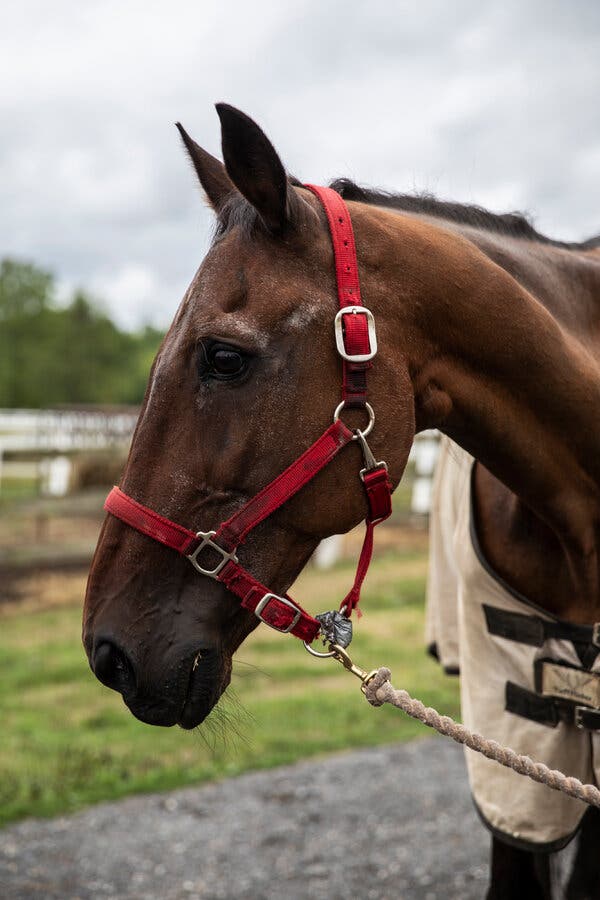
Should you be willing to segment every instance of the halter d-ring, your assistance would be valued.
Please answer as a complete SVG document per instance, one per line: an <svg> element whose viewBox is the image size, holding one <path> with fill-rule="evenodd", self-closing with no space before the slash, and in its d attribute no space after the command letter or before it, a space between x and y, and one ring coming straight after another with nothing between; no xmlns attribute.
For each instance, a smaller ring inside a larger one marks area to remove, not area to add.
<svg viewBox="0 0 600 900"><path fill-rule="evenodd" d="M364 437L368 436L371 432L373 428L375 420L375 414L371 405L365 401L364 406L369 418L368 424L364 430L355 429L353 440L358 440L360 435ZM346 404L347 400L342 400L335 409L333 416L333 422L336 423L339 419L340 415Z"/></svg>

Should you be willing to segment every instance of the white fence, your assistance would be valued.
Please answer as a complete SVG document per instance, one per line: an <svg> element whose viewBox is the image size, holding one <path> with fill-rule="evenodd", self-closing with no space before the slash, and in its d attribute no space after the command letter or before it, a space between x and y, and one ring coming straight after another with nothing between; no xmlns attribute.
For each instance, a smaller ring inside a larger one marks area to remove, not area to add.
<svg viewBox="0 0 600 900"><path fill-rule="evenodd" d="M129 444L138 415L136 410L110 412L101 410L10 410L0 409L0 491L3 477L38 479L44 493L60 496L67 492L70 478L71 460L66 454L117 447L125 447Z"/></svg>
<svg viewBox="0 0 600 900"><path fill-rule="evenodd" d="M29 451L56 452L78 451L89 449L99 449L127 444L130 440L138 415L137 411L126 411L110 412L94 410L2 410L0 412L0 453L21 453Z"/></svg>
<svg viewBox="0 0 600 900"><path fill-rule="evenodd" d="M432 430L428 430L417 435L410 452L409 461L414 463L414 476L411 500L411 512L418 514L428 514L431 506L431 492L433 475L439 452L439 432Z"/></svg>
<svg viewBox="0 0 600 900"><path fill-rule="evenodd" d="M0 410L0 491L3 471L13 477L31 477L32 472L41 478L44 491L57 496L65 493L69 484L70 461L67 454L88 450L97 450L115 447L126 447L130 442L139 412L135 409L122 411L82 410ZM435 431L426 431L416 436L408 462L415 464L411 498L411 511L418 515L426 515L430 508L432 478L438 451L439 434ZM317 553L317 564L327 567L335 562L339 554L339 540L335 536L322 543Z"/></svg>

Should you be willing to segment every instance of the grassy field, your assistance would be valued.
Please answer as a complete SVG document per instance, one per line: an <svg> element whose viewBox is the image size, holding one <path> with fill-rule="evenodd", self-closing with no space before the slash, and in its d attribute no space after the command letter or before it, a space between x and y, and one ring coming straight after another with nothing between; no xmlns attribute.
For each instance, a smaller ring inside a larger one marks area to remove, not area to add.
<svg viewBox="0 0 600 900"><path fill-rule="evenodd" d="M359 693L359 682L333 661L316 661L305 652L300 642L260 627L239 652L229 696L198 731L152 728L134 720L116 693L102 687L89 671L80 642L80 605L84 582L81 576L57 576L44 586L53 601L36 602L34 583L31 602L0 606L0 708L2 727L0 746L0 823L30 815L49 816L134 792L160 790L232 775L251 769L266 768L318 754L413 738L427 731L392 708L373 710ZM425 550L408 549L378 558L369 575L362 603L365 614L355 629L353 656L365 669L389 664L396 683L453 716L458 714L458 684L445 676L423 651L423 602L426 561ZM311 568L298 580L294 594L314 612L336 606L352 579L352 564L344 563L324 574Z"/></svg>

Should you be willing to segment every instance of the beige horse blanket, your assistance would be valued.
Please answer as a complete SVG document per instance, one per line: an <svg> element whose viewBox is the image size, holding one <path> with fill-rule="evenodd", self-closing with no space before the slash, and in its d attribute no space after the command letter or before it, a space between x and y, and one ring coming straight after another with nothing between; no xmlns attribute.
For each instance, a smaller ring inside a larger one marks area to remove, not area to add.
<svg viewBox="0 0 600 900"><path fill-rule="evenodd" d="M600 783L600 730L600 712L594 712L600 705L600 656L589 655L583 667L577 644L561 635L573 627L554 618L506 586L482 557L471 516L471 474L474 460L459 447L443 437L434 482L430 529L430 557L427 599L426 640L448 672L460 671L462 718L467 727L582 781ZM475 804L486 826L513 844L537 845L537 849L558 849L574 837L586 805L517 774L472 751L466 750L468 773Z"/></svg>

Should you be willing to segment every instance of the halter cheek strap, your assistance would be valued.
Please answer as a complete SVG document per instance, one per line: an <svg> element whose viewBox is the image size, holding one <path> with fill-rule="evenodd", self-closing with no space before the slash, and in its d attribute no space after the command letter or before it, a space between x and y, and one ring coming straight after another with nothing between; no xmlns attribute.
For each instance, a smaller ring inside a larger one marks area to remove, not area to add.
<svg viewBox="0 0 600 900"><path fill-rule="evenodd" d="M335 318L336 345L343 361L342 399L334 414L334 421L318 439L285 470L214 531L194 532L170 520L132 498L115 486L104 503L107 511L138 531L187 557L200 574L221 582L240 599L243 607L253 612L259 619L280 632L292 634L308 643L314 640L321 629L321 623L286 595L282 596L271 592L240 565L235 551L254 528L297 493L327 465L352 441L359 441L366 466L360 471L368 506L365 537L353 586L339 608L348 617L359 602L361 587L369 567L373 546L373 528L391 514L391 488L386 464L375 460L366 439L374 424L374 413L367 401L366 373L377 350L376 336L373 315L362 303L354 238L349 212L342 198L333 189L305 185L318 197L326 212L332 239L340 309ZM339 417L345 406L366 408L370 421L363 431L348 429Z"/></svg>
<svg viewBox="0 0 600 900"><path fill-rule="evenodd" d="M377 351L377 345L374 316L362 303L356 249L350 213L342 197L332 189L306 183L307 188L318 197L326 213L333 247L338 298L340 308L334 320L336 345L343 362L342 403L349 407L365 406L367 394L366 372L372 367L372 360Z"/></svg>

